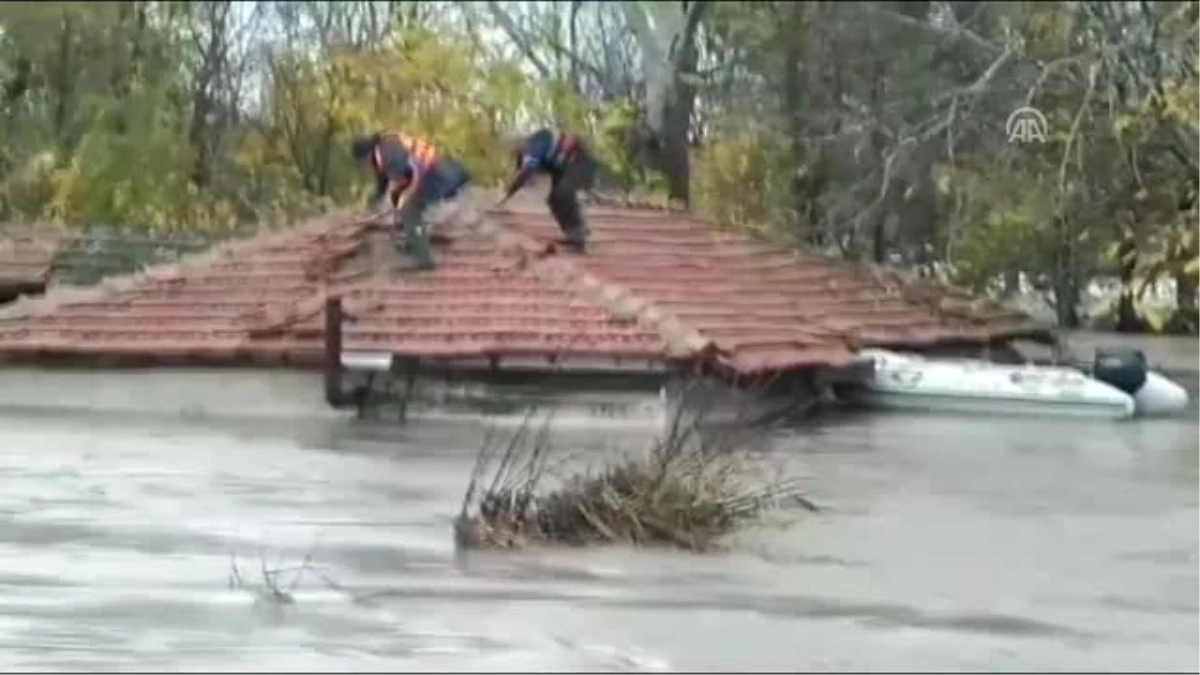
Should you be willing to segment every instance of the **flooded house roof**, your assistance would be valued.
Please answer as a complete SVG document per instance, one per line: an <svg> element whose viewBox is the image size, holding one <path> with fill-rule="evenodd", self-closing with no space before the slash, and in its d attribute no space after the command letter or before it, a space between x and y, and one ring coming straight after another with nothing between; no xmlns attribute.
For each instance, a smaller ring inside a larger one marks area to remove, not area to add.
<svg viewBox="0 0 1200 675"><path fill-rule="evenodd" d="M844 364L859 346L928 347L942 343L979 344L1011 338L1049 335L1022 315L1001 312L886 273L768 249L735 236L716 233L698 215L633 203L600 202L588 208L592 235L587 256L546 252L546 240L560 235L543 203L515 200L507 209L480 211L462 203L442 209L435 251L440 267L431 273L386 270L372 258L390 246L376 225L344 212L327 215L289 230L220 245L206 253L81 289L56 288L42 298L26 298L0 310L0 358L9 361L168 364L287 364L316 367L322 362L325 299L340 296L348 318L342 338L345 349L389 352L397 356L434 361L537 359L566 368L571 360L660 363L676 359L701 359L739 374Z"/></svg>

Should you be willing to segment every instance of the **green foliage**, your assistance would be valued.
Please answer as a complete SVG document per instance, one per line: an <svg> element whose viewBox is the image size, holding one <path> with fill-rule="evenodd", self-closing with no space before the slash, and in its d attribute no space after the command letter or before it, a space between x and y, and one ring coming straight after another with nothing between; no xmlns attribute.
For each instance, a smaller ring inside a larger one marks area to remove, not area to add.
<svg viewBox="0 0 1200 675"><path fill-rule="evenodd" d="M488 53L465 31L414 29L393 30L388 38L362 47L332 40L317 54L304 47L274 46L262 106L256 115L232 126L198 125L186 103L198 96L196 54L159 50L166 60L152 64L144 57L155 46L182 43L180 15L168 5L136 4L15 3L0 8L0 25L11 38L0 44L0 65L28 57L35 63L36 85L0 116L0 127L11 140L0 155L0 219L52 220L69 224L102 222L126 227L195 229L218 232L257 222L282 222L338 204L359 203L372 182L350 162L349 141L356 134L393 130L425 138L466 165L477 185L497 185L511 173L505 140L538 124L554 124L590 136L600 158L610 170L632 183L636 173L625 153L625 142L635 119L632 106L623 100L595 106L574 93L568 82L534 82L512 61ZM144 47L140 62L123 46L133 40ZM206 161L211 178L198 183L195 168ZM148 22L138 27L133 6L147 8ZM202 158L198 143L214 146L218 156ZM222 134L219 139L193 137L194 128ZM117 97L108 85L123 77L124 88ZM79 76L54 80L66 68ZM72 49L54 49L57 38Z"/></svg>
<svg viewBox="0 0 1200 675"><path fill-rule="evenodd" d="M181 167L190 165L191 155L180 128L164 113L164 88L160 87L139 87L127 98L99 111L93 124L85 132L70 161L52 175L53 196L42 214L56 221L72 223L88 221L157 229L190 224L221 227L231 226L228 217L220 219L219 203L199 203L199 195ZM144 130L138 133L113 133L112 128L116 116L121 117L130 128Z"/></svg>
<svg viewBox="0 0 1200 675"><path fill-rule="evenodd" d="M693 188L698 207L713 215L717 221L756 231L760 235L770 237L785 234L794 222L796 215L791 205L791 185L785 167L786 157L777 135L753 130L740 130L713 138L697 156L693 170Z"/></svg>
<svg viewBox="0 0 1200 675"><path fill-rule="evenodd" d="M954 230L947 246L954 282L978 290L984 290L998 277L1011 270L1042 274L1052 265L1046 258L1056 235L1054 228L1057 212L1057 202L1052 180L1047 173L1022 173L1016 170L998 171L985 164L977 167L944 168L938 185L942 193L958 203L960 210L959 227Z"/></svg>
<svg viewBox="0 0 1200 675"><path fill-rule="evenodd" d="M693 179L699 204L725 222L746 223L753 231L784 232L813 228L821 246L835 240L850 253L874 248L912 264L940 263L959 282L979 290L994 289L1020 272L1040 290L1064 296L1067 308L1092 276L1113 274L1116 267L1105 251L1125 228L1133 227L1139 264L1137 283L1184 275L1200 265L1182 232L1195 230L1194 210L1183 227L1174 225L1195 187L1200 120L1194 3L871 3L859 6L766 2L718 4L708 18L705 50L716 57L706 65L721 74L703 88L705 144L698 150ZM1048 119L1047 143L1009 144L1003 131L1009 112L1031 105ZM955 40L940 28L949 11L970 33ZM1184 283L1179 304L1189 301ZM753 169L738 162L753 157Z"/></svg>
<svg viewBox="0 0 1200 675"><path fill-rule="evenodd" d="M1138 274L1143 280L1137 295L1144 293L1145 289L1161 278L1171 277L1189 279L1194 283L1200 282L1200 261L1195 212L1188 217L1180 218L1174 223L1155 228L1155 234L1143 252L1138 258Z"/></svg>

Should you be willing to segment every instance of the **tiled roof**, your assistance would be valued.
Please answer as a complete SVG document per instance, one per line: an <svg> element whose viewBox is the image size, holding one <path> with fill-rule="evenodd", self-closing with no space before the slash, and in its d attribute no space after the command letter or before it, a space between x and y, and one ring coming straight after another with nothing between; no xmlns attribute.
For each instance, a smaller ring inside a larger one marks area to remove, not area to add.
<svg viewBox="0 0 1200 675"><path fill-rule="evenodd" d="M1047 331L1022 316L886 269L855 266L802 254L782 253L732 235L718 234L698 217L679 210L632 208L628 204L594 205L588 211L593 233L586 257L570 257L582 270L628 291L660 311L670 313L712 343L717 359L740 373L817 364L835 364L850 360L854 348L868 346L929 347L944 343L979 343L1014 337L1048 337ZM524 208L490 216L504 227L537 238L553 237L557 228L543 209Z"/></svg>
<svg viewBox="0 0 1200 675"><path fill-rule="evenodd" d="M1032 332L1022 317L987 322L939 315L925 301L901 296L896 283L825 261L774 253L733 237L712 234L700 220L683 212L608 205L589 208L592 232L588 255L544 254L544 240L558 235L544 204L529 199L483 215L462 204L445 210L435 251L440 266L433 273L372 271L371 251L390 247L373 226L346 213L332 214L286 232L223 245L206 254L81 291L62 289L0 309L0 357L12 360L41 360L74 357L103 361L227 363L262 362L318 365L322 352L324 299L339 294L351 320L344 329L344 346L432 359L533 357L555 359L576 357L635 360L709 356L732 370L745 373L848 361L855 345L927 345L942 341L978 342Z"/></svg>

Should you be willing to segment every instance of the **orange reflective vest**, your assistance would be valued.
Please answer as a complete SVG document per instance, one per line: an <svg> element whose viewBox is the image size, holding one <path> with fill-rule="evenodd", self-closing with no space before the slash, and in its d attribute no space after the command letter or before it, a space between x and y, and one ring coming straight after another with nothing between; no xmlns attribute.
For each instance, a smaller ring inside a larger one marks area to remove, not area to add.
<svg viewBox="0 0 1200 675"><path fill-rule="evenodd" d="M389 138L397 141L423 173L433 168L437 155L435 147L426 141L397 132L390 132L381 135L381 141ZM384 165L381 148L377 145L373 154L373 162L377 171L383 171Z"/></svg>
<svg viewBox="0 0 1200 675"><path fill-rule="evenodd" d="M582 144L575 135L559 132L554 134L554 140L548 152L544 156L536 157L540 167L544 169L551 168L560 170L566 167L567 163L577 157L583 150ZM523 159L528 148L528 139L526 144L512 149L511 154L519 170Z"/></svg>

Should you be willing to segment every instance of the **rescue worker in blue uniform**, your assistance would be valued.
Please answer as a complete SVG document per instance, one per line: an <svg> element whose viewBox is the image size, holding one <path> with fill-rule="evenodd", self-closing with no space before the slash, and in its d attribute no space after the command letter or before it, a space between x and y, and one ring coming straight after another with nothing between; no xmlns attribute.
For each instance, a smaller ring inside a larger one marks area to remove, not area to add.
<svg viewBox="0 0 1200 675"><path fill-rule="evenodd" d="M405 233L404 248L415 260L418 269L429 270L435 269L425 215L429 207L456 196L469 180L469 175L463 166L452 158L439 153L432 143L395 132L356 137L352 143L352 153L355 160L362 168L372 171L376 177L376 188L368 203L368 209L378 211L389 203L394 211L394 226Z"/></svg>
<svg viewBox="0 0 1200 675"><path fill-rule="evenodd" d="M529 135L513 141L511 150L518 171L500 202L502 204L526 185L536 173L545 173L551 177L551 186L547 202L551 212L564 235L567 245L579 253L584 253L588 233L577 192L591 190L595 179L596 163L578 136L542 128Z"/></svg>

